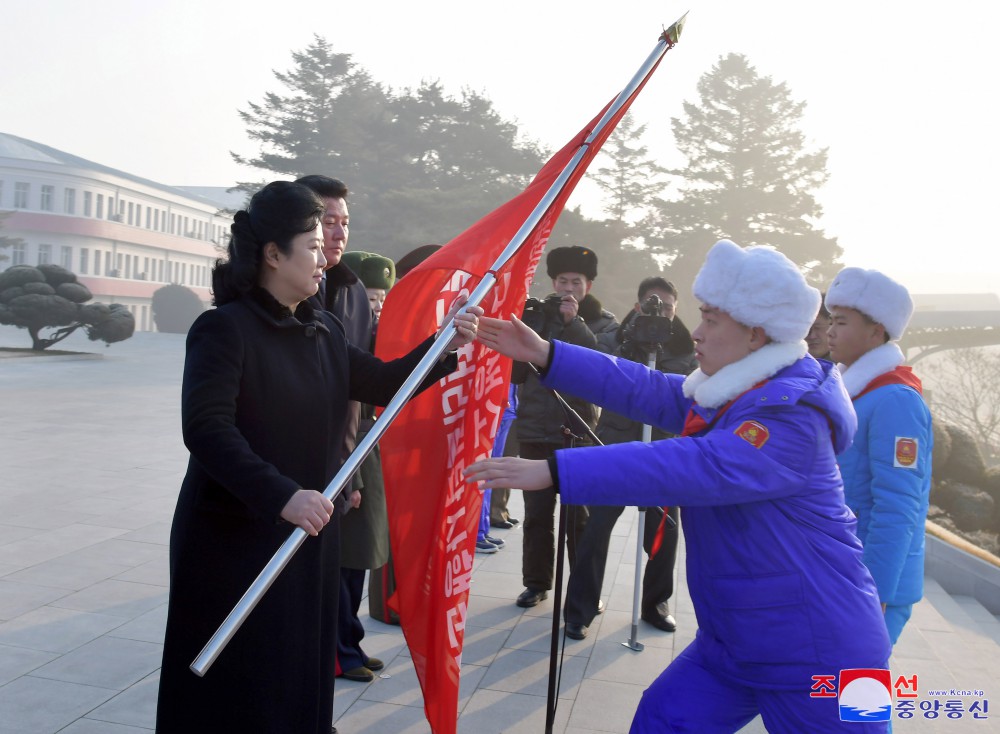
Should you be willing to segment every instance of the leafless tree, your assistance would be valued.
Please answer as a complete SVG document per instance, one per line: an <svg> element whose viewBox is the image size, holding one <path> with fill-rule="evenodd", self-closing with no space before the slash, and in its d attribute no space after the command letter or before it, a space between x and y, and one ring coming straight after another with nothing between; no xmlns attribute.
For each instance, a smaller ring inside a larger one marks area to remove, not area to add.
<svg viewBox="0 0 1000 734"><path fill-rule="evenodd" d="M984 348L952 349L923 368L932 387L933 413L939 418L967 428L974 433L985 456L994 464L1000 457L1000 353Z"/></svg>

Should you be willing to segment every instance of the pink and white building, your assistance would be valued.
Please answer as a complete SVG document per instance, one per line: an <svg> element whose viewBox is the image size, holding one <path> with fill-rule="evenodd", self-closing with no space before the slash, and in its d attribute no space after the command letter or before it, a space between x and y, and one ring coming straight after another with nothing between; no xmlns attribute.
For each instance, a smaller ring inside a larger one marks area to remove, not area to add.
<svg viewBox="0 0 1000 734"><path fill-rule="evenodd" d="M22 239L24 243L1 251L0 271L17 264L55 263L73 271L94 295L94 301L122 303L132 309L138 330L155 330L151 308L151 295L164 284L181 284L193 290L207 305L211 302L210 275L214 262L224 250L232 218L223 208L240 206L240 198L225 194L225 188L181 188L164 185L74 156L27 139L0 133L0 211L11 212L4 221L2 234Z"/></svg>

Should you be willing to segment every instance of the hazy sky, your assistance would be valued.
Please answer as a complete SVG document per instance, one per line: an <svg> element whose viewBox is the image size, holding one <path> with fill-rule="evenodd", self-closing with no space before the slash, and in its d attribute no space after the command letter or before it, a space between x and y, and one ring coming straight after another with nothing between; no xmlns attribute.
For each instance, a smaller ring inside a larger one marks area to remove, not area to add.
<svg viewBox="0 0 1000 734"><path fill-rule="evenodd" d="M624 85L652 49L662 28L690 9L686 31L633 107L638 123L648 123L646 143L667 164L678 165L670 125L683 100L696 101L696 82L723 53L744 52L761 73L788 84L794 98L808 102L803 128L813 147L828 147L831 181L820 193L826 230L839 237L847 264L884 269L918 292L1000 291L1000 251L996 223L1000 158L996 118L999 67L994 50L1000 7L982 0L842 2L716 0L584 2L509 0L503 3L477 3L466 0L284 3L259 0L38 0L5 4L0 59L0 129L142 176L174 185L225 185L262 176L232 162L229 152L255 153L236 112L268 91L282 91L271 71L291 68L291 52L304 49L318 33L370 71L375 79L398 88L438 78L452 94L466 86L485 93L504 116L517 120L524 134L557 149ZM584 187L572 201L597 214ZM363 222L356 222L351 243L362 247Z"/></svg>

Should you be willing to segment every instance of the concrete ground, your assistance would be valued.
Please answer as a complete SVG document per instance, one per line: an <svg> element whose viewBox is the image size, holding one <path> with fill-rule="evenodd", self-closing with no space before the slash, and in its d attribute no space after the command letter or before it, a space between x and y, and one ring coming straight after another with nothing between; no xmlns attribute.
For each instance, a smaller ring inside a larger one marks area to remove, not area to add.
<svg viewBox="0 0 1000 734"><path fill-rule="evenodd" d="M181 336L143 333L108 348L77 335L58 346L102 356L0 356L0 695L0 733L135 734L152 731L167 593L167 547L170 519L187 458L179 430L179 393L184 344ZM463 659L459 733L542 732L544 728L552 599L528 611L512 604L520 590L521 531L496 531L508 544L497 555L477 556ZM609 558L604 597L609 610L595 622L586 641L567 640L555 732L626 732L642 691L694 636L695 623L681 562L673 608L679 631L670 635L639 623L640 653L622 646L630 632L636 513L628 510L618 524ZM989 707L1000 690L1000 622L969 597L951 596L932 580L895 652L892 672L919 676L920 702L934 689L983 688ZM367 651L388 663L382 675L369 685L338 680L334 715L339 732L428 732L419 687L400 629L365 618ZM942 707L935 720L919 709L913 719L895 721L895 732L1000 731L1000 708L983 720L947 718ZM25 347L27 333L0 326L0 347ZM512 494L512 514L521 518L520 495ZM975 697L951 695L967 709ZM765 731L758 719L743 731Z"/></svg>

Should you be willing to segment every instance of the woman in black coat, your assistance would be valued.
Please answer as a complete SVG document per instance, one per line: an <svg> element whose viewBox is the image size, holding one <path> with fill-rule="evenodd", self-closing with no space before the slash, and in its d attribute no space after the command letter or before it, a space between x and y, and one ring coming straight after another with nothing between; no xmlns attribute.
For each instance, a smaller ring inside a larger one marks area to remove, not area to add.
<svg viewBox="0 0 1000 734"><path fill-rule="evenodd" d="M405 357L386 364L347 343L341 323L330 314L314 310L305 300L316 292L325 266L320 218L324 206L306 186L277 181L263 188L234 219L228 262L217 264L212 276L216 308L201 315L189 332L182 393L183 435L191 456L175 512L170 541L170 593L156 726L160 734L276 732L328 734L331 730L339 584L339 514L321 492L340 467L348 399L382 405L389 401L433 342L430 338ZM310 535L202 679L188 667L295 525ZM453 348L474 338L479 308L457 318ZM435 367L422 387L449 373L456 364L453 356Z"/></svg>

